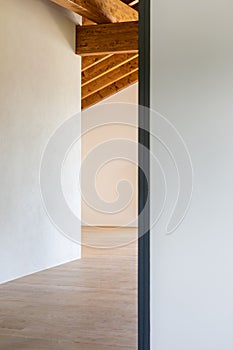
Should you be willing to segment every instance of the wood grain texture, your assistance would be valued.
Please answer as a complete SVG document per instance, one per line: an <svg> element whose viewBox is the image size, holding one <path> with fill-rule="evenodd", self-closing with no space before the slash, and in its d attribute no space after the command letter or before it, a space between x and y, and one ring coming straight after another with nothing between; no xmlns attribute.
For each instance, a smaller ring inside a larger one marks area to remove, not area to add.
<svg viewBox="0 0 233 350"><path fill-rule="evenodd" d="M82 227L82 257L101 257L108 256L106 257L124 256L136 258L137 254L137 234L138 230L137 228L107 227ZM98 247L106 247L109 249L98 249Z"/></svg>
<svg viewBox="0 0 233 350"><path fill-rule="evenodd" d="M84 17L83 25L93 25L96 23L100 24L107 23L127 22L134 21L138 21L138 12L135 8L137 5L130 6L131 0L87 0L49 0L55 3ZM82 71L86 71L85 70L95 66L97 67L102 61L109 58L109 54L107 55L102 55L98 53L98 56L94 55L91 57L87 56L82 58ZM102 64L97 71L97 78L101 70ZM84 79L84 85L88 81ZM114 89L111 89L113 94ZM123 64L125 63L123 60ZM128 86L128 82L126 86Z"/></svg>
<svg viewBox="0 0 233 350"><path fill-rule="evenodd" d="M125 64L125 54L112 54L110 55L101 55L100 57L94 55L92 56L82 56L82 84L83 86L92 82L103 74L108 71L114 69L114 63L116 69L121 65ZM108 97L124 88L121 83L122 82L126 83L125 88L132 84L131 79L133 76L133 82L137 81L135 72L130 72L132 73L129 78L118 79L117 84L114 84L115 82L110 86L106 87L102 86L99 91L84 99L82 101L83 108L86 108L90 106L94 103L100 102L104 98ZM128 7L132 7L136 10L138 6L137 1L129 0L122 0ZM83 17L83 25L93 25L94 23L89 20ZM121 56L122 60L121 63L119 56ZM134 54L130 54L132 58ZM122 21L122 18L118 20ZM133 20L137 19L135 17Z"/></svg>
<svg viewBox="0 0 233 350"><path fill-rule="evenodd" d="M116 81L110 85L83 99L82 100L82 109L88 108L114 94L121 90L130 86L138 81L138 69L132 73Z"/></svg>
<svg viewBox="0 0 233 350"><path fill-rule="evenodd" d="M106 59L112 56L111 54L109 55L99 55L95 56L95 55L90 56L82 57L82 72L90 68Z"/></svg>
<svg viewBox="0 0 233 350"><path fill-rule="evenodd" d="M88 243L113 245L111 249L103 249L83 248L83 259L79 260L20 279L0 286L0 350L7 350L133 350L137 350L137 242L128 243L136 239L137 229L120 229L116 230L91 228L82 230L83 240ZM113 246L123 244L123 248L113 248Z"/></svg>
<svg viewBox="0 0 233 350"><path fill-rule="evenodd" d="M133 22L129 22L115 23L95 25L81 26L77 26L76 41L76 53L81 56L90 55L104 54L117 53L138 53L138 21Z"/></svg>
<svg viewBox="0 0 233 350"><path fill-rule="evenodd" d="M111 70L105 74L87 84L82 87L82 99L83 99L104 88L108 86L130 74L138 70L138 57L136 57L124 64L112 70Z"/></svg>
<svg viewBox="0 0 233 350"><path fill-rule="evenodd" d="M138 12L131 7L119 0L59 0L50 0L53 2L67 9L79 14L96 23L114 23L119 22L138 21Z"/></svg>
<svg viewBox="0 0 233 350"><path fill-rule="evenodd" d="M98 65L93 66L88 69L84 70L82 73L82 86L83 86L102 76L123 65L138 57L138 55L130 54L115 54L98 63Z"/></svg>

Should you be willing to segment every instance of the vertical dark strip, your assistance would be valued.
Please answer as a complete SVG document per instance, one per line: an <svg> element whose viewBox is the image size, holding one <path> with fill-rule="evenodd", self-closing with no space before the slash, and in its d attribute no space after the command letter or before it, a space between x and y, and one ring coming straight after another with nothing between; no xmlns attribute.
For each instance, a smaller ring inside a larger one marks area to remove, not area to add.
<svg viewBox="0 0 233 350"><path fill-rule="evenodd" d="M149 152L142 150L139 148L139 215L144 208L143 217L139 217L139 223L138 264L138 350L150 350L150 232L148 228L150 227L150 206L149 202L150 188L150 165ZM150 103L150 0L140 0L139 3L139 135L139 146L143 145L146 149L150 150L150 137L149 133L150 127L150 115L149 111ZM144 175L140 168L145 169Z"/></svg>

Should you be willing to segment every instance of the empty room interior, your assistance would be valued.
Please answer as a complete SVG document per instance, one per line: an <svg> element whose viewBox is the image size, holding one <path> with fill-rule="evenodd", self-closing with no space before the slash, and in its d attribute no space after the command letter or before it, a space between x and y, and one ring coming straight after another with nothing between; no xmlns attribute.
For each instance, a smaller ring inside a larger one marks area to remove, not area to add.
<svg viewBox="0 0 233 350"><path fill-rule="evenodd" d="M0 350L233 350L233 236L232 232L233 180L232 154L233 146L233 1L227 0L0 0L0 272Z"/></svg>
<svg viewBox="0 0 233 350"><path fill-rule="evenodd" d="M120 0L101 1L25 0L10 0L1 4L0 20L1 74L2 91L0 95L2 114L1 120L2 140L2 176L0 259L0 349L60 350L136 350L138 339L138 171L137 159L138 141L138 1Z"/></svg>

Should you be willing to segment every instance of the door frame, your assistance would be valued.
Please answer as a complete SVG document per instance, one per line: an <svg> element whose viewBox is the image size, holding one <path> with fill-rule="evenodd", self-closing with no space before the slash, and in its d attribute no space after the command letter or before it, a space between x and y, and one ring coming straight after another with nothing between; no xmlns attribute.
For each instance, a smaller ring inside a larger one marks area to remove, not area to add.
<svg viewBox="0 0 233 350"><path fill-rule="evenodd" d="M139 146L138 157L138 181L139 185L138 206L139 218L138 227L139 231L138 248L138 350L150 350L150 229L149 231L150 223L150 158L149 154L150 148L150 114L149 110L150 106L150 0L139 1L139 103L138 142ZM145 147L143 151L140 146L140 145ZM144 175L140 169L144 169ZM140 215L143 209L143 215Z"/></svg>

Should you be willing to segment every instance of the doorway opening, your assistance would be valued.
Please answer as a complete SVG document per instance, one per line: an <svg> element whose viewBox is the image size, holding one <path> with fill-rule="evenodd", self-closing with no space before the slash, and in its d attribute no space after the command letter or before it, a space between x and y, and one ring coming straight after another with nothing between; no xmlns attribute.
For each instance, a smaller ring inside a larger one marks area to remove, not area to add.
<svg viewBox="0 0 233 350"><path fill-rule="evenodd" d="M74 51L82 57L82 96L77 96L82 104L82 161L81 178L82 207L81 248L74 245L57 231L55 226L51 228L40 212L36 219L41 220L43 230L51 231L46 239L42 239L43 254L38 257L38 246L31 245L35 249L28 260L32 261L31 276L25 262L16 276L26 276L0 286L0 296L4 311L0 321L0 347L5 348L88 350L148 350L150 345L149 284L149 230L145 232L145 227L149 227L149 205L144 208L149 196L149 163L148 154L141 151L140 144L149 149L149 93L149 14L149 1L112 0L108 1L97 0L83 1L43 0L36 2L37 10L20 8L28 17L40 15L43 19L47 18L48 28L52 21L52 40L64 61L69 62L77 68L74 62ZM45 98L42 87L37 92L42 95L40 107L52 111L54 106L46 108L46 103L54 102L58 103L60 88L54 88L55 80L51 88L55 95L51 100ZM69 18L73 18L74 12L83 17L83 22L76 30L77 46L73 48L74 30L75 26L63 18L68 14L64 9L69 11ZM72 77L67 63L66 70L69 79L62 75L63 83L75 84L77 77ZM35 34L40 30L39 21L34 18ZM71 188L69 182L64 181L69 197ZM51 55L50 64L43 63L47 69L55 59ZM62 98L69 100L72 91L66 94ZM29 55L28 61L34 67L35 57L31 60ZM49 167L49 156L45 168L45 176ZM57 64L59 56L53 68L62 71ZM74 158L68 158L68 169ZM32 228L37 234L36 221ZM50 183L47 190L54 187L54 183ZM46 260L44 264L38 265L37 262ZM19 227L26 230L26 224ZM141 18L138 24L138 11ZM56 236L57 241L50 239ZM145 172L140 171L141 165ZM56 77L53 71L51 77ZM77 204L77 197L73 204Z"/></svg>

